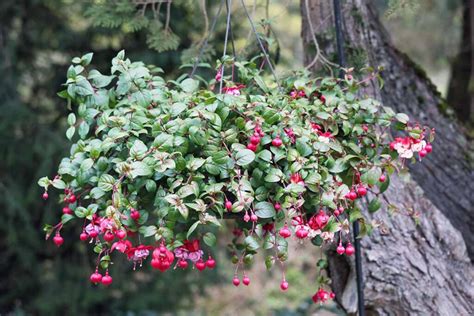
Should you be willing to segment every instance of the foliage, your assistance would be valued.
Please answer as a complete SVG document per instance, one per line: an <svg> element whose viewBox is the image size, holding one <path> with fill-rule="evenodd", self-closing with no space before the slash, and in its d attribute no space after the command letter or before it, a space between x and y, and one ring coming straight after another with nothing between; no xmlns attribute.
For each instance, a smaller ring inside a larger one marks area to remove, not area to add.
<svg viewBox="0 0 474 316"><path fill-rule="evenodd" d="M66 89L58 93L73 107L68 119L67 139L74 140L68 157L62 158L56 177L39 179L39 185L45 188L45 199L51 186L63 191L64 213L59 224L45 226L47 237L53 234L56 245L61 247L63 226L77 220L82 227L81 241L92 240L91 246L98 255L96 270L91 276L92 283L109 284L109 268L118 251L126 254L129 260L141 265L153 251L151 266L164 272L174 263L185 269L190 260L198 270L214 267L215 262L211 255L205 260L201 240L211 249L216 245L215 231L221 224L220 219L230 216L236 218L235 238L229 247L236 270L233 283L240 284L237 272L251 262L258 251L266 253L265 263L270 270L276 262L283 266L289 255L287 238L293 236L320 246L339 240L338 252L352 255L354 250L350 242L343 246L342 241L349 238L349 222L360 220L363 234L372 231L374 224L366 221L356 203L361 197L370 196L369 211L374 212L381 208L378 198L389 186L389 175L401 168L407 159L424 158L430 151L434 132L411 122L404 113L396 113L372 99L357 97L359 86L368 79L359 82L348 72L343 80L328 78L311 79L300 73L284 79L281 86L264 80L254 62L238 62L226 57L215 78L200 88L200 81L182 75L179 81L165 81L161 69L126 59L122 50L112 61L111 74L105 75L90 67L92 54L76 57L67 72ZM319 289L312 300L325 302L330 294L322 288L330 281L322 273L318 279ZM230 65L238 71L239 85L230 80L238 74L221 77L221 67ZM409 134L390 141L390 126ZM213 92L220 79L225 81L224 93ZM323 260L317 265L322 271L328 266ZM286 290L288 285L283 274L282 289ZM242 281L245 285L249 278L244 274ZM106 277L98 273L104 268Z"/></svg>

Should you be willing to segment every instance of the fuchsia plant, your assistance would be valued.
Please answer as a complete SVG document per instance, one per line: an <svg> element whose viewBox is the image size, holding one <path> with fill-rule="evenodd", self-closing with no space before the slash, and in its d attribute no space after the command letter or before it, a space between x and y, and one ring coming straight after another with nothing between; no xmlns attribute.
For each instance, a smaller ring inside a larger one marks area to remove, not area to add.
<svg viewBox="0 0 474 316"><path fill-rule="evenodd" d="M290 286L285 277L285 263L291 253L288 248L289 238L323 247L334 247L339 255L353 255L355 249L350 242L350 222L359 220L363 233L369 232L377 225L363 217L359 203L367 199L369 212L376 212L381 206L379 198L389 186L391 174L400 170L408 160L422 159L431 152L434 131L410 121L405 114L396 113L372 99L356 97L359 85L350 74L343 80L333 78L311 79L299 74L282 80L282 88L264 81L253 62L234 62L241 84L228 81L218 72L216 78L226 80L222 95L213 92L214 80L201 89L198 81L190 78L179 81L165 81L160 75L161 69L128 60L121 51L112 61L111 75L104 75L95 69L87 70L93 54L74 59L68 71L66 89L59 94L73 106L66 136L75 140L68 156L62 159L56 176L52 179L45 177L39 180L46 200L51 186L61 190L63 204L61 221L54 226L46 225L45 230L59 248L64 242L60 231L73 221L82 223L81 241L89 242L98 259L89 281L107 286L113 283L109 270L111 261L123 256L133 263L134 269L149 261L152 268L164 272L172 268L186 269L192 265L198 271L215 268L216 262L211 254L217 239L215 233L231 213L235 227L229 248L235 269L232 284L250 286L250 277L244 272L258 251L265 253L265 264L269 270L277 263L282 267L281 291L286 291ZM328 262L321 258L317 265L320 270L313 302L324 302L334 297L324 272ZM390 133L394 130L403 135L392 140Z"/></svg>

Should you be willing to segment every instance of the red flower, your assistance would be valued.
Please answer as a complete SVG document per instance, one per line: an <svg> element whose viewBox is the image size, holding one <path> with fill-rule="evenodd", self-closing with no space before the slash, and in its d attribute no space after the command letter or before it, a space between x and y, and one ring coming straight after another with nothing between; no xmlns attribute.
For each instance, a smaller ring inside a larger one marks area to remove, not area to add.
<svg viewBox="0 0 474 316"><path fill-rule="evenodd" d="M329 218L329 216L322 210L320 210L317 214L313 215L308 222L308 225L314 230L316 230L324 228L328 222Z"/></svg>
<svg viewBox="0 0 474 316"><path fill-rule="evenodd" d="M140 246L130 248L126 253L128 257L129 260L137 261L141 261L145 259L149 255L149 251L154 248L152 246L138 245Z"/></svg>
<svg viewBox="0 0 474 316"><path fill-rule="evenodd" d="M117 242L116 242L112 245L111 250L114 251L115 249L123 253L129 252L127 251L132 248L132 245L130 241L126 240L121 240Z"/></svg>
<svg viewBox="0 0 474 316"><path fill-rule="evenodd" d="M191 241L187 240L184 241L184 248L188 250L190 252L194 252L200 250L199 240L197 239Z"/></svg>
<svg viewBox="0 0 474 316"><path fill-rule="evenodd" d="M296 184L305 185L305 184L303 180L303 179L299 173L295 173L290 176L290 182Z"/></svg>
<svg viewBox="0 0 474 316"><path fill-rule="evenodd" d="M154 269L157 269L163 272L170 268L174 260L174 254L170 250L169 251L163 243L162 245L158 247L153 251L151 264Z"/></svg>

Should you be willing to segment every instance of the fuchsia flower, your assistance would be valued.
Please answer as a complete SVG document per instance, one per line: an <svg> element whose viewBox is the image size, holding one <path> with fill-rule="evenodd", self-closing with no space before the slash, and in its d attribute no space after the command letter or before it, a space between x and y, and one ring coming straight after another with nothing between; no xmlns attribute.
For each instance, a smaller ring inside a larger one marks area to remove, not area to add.
<svg viewBox="0 0 474 316"><path fill-rule="evenodd" d="M215 76L215 80L217 81L220 81L222 78L222 68L219 68L219 69L216 74Z"/></svg>
<svg viewBox="0 0 474 316"><path fill-rule="evenodd" d="M322 130L322 128L319 124L312 122L310 123L313 130L313 131L318 132Z"/></svg>
<svg viewBox="0 0 474 316"><path fill-rule="evenodd" d="M306 97L306 95L304 91L305 90L297 90L295 89L290 92L290 97L293 99L301 98Z"/></svg>
<svg viewBox="0 0 474 316"><path fill-rule="evenodd" d="M116 230L117 228L115 221L113 219L105 218L101 218L99 222L100 224L100 228L101 232Z"/></svg>
<svg viewBox="0 0 474 316"><path fill-rule="evenodd" d="M157 269L163 272L170 268L174 260L174 256L173 252L172 252L166 248L166 247L163 242L162 244L153 251L151 264L152 268Z"/></svg>
<svg viewBox="0 0 474 316"><path fill-rule="evenodd" d="M406 137L399 137L395 138L395 140L390 143L390 150L396 150L400 157L409 159L413 157L414 153L418 153L419 157L422 158L426 156L431 149L431 144L429 147L429 151L426 149L428 145L425 140L421 139L416 139L407 135Z"/></svg>
<svg viewBox="0 0 474 316"><path fill-rule="evenodd" d="M140 245L136 247L129 248L126 252L127 255L129 260L131 260L135 262L140 262L140 263L147 258L149 254L151 249L153 249L153 246Z"/></svg>
<svg viewBox="0 0 474 316"><path fill-rule="evenodd" d="M313 215L308 222L308 226L312 229L315 230L321 229L325 227L329 220L329 216L322 210L320 210L317 214Z"/></svg>
<svg viewBox="0 0 474 316"><path fill-rule="evenodd" d="M112 251L117 250L120 252L124 253L128 252L128 250L132 248L132 245L130 241L126 240L121 240L119 241L114 243L111 248Z"/></svg>
<svg viewBox="0 0 474 316"><path fill-rule="evenodd" d="M85 227L85 231L88 235L97 236L99 234L100 230L100 226L98 225L96 225L92 222Z"/></svg>
<svg viewBox="0 0 474 316"><path fill-rule="evenodd" d="M235 86L229 87L224 87L223 90L224 93L230 95L239 96L241 94L240 91L242 89L246 86L244 85L240 84Z"/></svg>
<svg viewBox="0 0 474 316"><path fill-rule="evenodd" d="M331 132L324 132L318 131L319 136L318 137L318 141L326 144L329 143L331 138L333 138L333 136Z"/></svg>
<svg viewBox="0 0 474 316"><path fill-rule="evenodd" d="M185 260L190 260L195 263L200 260L201 260L202 257L204 252L200 249L199 241L200 240L196 239L191 241L187 240L184 241L184 245L174 250L175 257Z"/></svg>
<svg viewBox="0 0 474 316"><path fill-rule="evenodd" d="M303 179L299 173L295 173L290 176L290 182L295 184L299 184L304 186L305 184L305 183Z"/></svg>
<svg viewBox="0 0 474 316"><path fill-rule="evenodd" d="M296 137L292 128L284 128L284 131L286 135L290 138L291 143L295 143L296 139Z"/></svg>
<svg viewBox="0 0 474 316"><path fill-rule="evenodd" d="M331 298L331 299L335 297L334 293L330 293L326 291L322 288L321 288L313 295L312 299L314 303L318 303L319 302L323 303L327 301L327 300Z"/></svg>

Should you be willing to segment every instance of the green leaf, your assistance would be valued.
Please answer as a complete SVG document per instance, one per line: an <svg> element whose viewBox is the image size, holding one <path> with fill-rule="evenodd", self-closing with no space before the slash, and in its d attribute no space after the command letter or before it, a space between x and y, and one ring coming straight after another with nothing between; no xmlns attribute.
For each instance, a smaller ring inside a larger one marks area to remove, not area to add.
<svg viewBox="0 0 474 316"><path fill-rule="evenodd" d="M260 247L258 242L255 237L254 237L250 235L246 237L244 242L247 249L251 250L252 251L256 251Z"/></svg>
<svg viewBox="0 0 474 316"><path fill-rule="evenodd" d="M133 162L132 161L130 175L131 173L132 178L135 178L139 176L148 176L153 174L153 169L145 163L141 161L135 161L137 162Z"/></svg>
<svg viewBox="0 0 474 316"><path fill-rule="evenodd" d="M281 170L276 168L272 168L272 170L271 168L266 176L265 175L264 181L266 182L275 183L273 182L278 182L282 179L283 175L282 171Z"/></svg>
<svg viewBox="0 0 474 316"><path fill-rule="evenodd" d="M328 170L332 173L336 173L334 174L340 173L346 170L347 168L348 167L344 158L339 158L335 161L334 165Z"/></svg>
<svg viewBox="0 0 474 316"><path fill-rule="evenodd" d="M103 174L99 179L98 186L102 191L107 192L112 190L115 183L115 181L114 177L108 174Z"/></svg>
<svg viewBox="0 0 474 316"><path fill-rule="evenodd" d="M268 202L260 202L255 205L255 213L258 217L263 218L272 218L276 213L273 204Z"/></svg>
<svg viewBox="0 0 474 316"><path fill-rule="evenodd" d="M82 171L86 171L93 167L94 161L90 158L85 159L82 163L81 162L80 168Z"/></svg>
<svg viewBox="0 0 474 316"><path fill-rule="evenodd" d="M105 192L99 188L98 187L94 187L96 188L93 188L90 192L91 197L94 199L98 199L105 195Z"/></svg>
<svg viewBox="0 0 474 316"><path fill-rule="evenodd" d="M235 156L236 164L238 164L240 166L245 166L249 164L254 161L255 157L255 153L252 151L248 149L242 149L238 151Z"/></svg>
<svg viewBox="0 0 474 316"><path fill-rule="evenodd" d="M70 221L74 219L75 217L74 215L70 214L63 214L61 217L61 223L64 224L65 224Z"/></svg>
<svg viewBox="0 0 474 316"><path fill-rule="evenodd" d="M73 126L72 126L68 128L66 132L66 136L70 141L74 135L75 131L75 127Z"/></svg>
<svg viewBox="0 0 474 316"><path fill-rule="evenodd" d="M186 237L188 240L191 235L195 230L200 223L200 221L196 221L189 229L187 233Z"/></svg>
<svg viewBox="0 0 474 316"><path fill-rule="evenodd" d="M380 209L381 205L381 203L379 199L377 198L375 198L371 200L368 206L368 208L369 212L373 213Z"/></svg>
<svg viewBox="0 0 474 316"><path fill-rule="evenodd" d="M260 151L257 155L258 158L266 162L271 162L272 160L272 155L270 151L265 149L265 150Z"/></svg>
<svg viewBox="0 0 474 316"><path fill-rule="evenodd" d="M148 237L152 236L156 234L158 230L157 227L152 225L153 226L141 226L139 229L139 233L144 235L144 237Z"/></svg>
<svg viewBox="0 0 474 316"><path fill-rule="evenodd" d="M293 193L297 194L305 192L306 190L305 186L301 185L302 184L291 183L285 187L285 192Z"/></svg>
<svg viewBox="0 0 474 316"><path fill-rule="evenodd" d="M312 244L319 247L320 246L322 245L323 241L324 241L320 235L318 235L312 239L311 240Z"/></svg>
<svg viewBox="0 0 474 316"><path fill-rule="evenodd" d="M306 143L299 139L296 142L296 148L299 154L304 157L309 156L312 152L312 148Z"/></svg>
<svg viewBox="0 0 474 316"><path fill-rule="evenodd" d="M187 105L186 104L181 102L177 102L172 105L171 108L170 115L171 113L172 117L176 117L180 114L187 109Z"/></svg>
<svg viewBox="0 0 474 316"><path fill-rule="evenodd" d="M76 123L76 117L74 113L70 113L68 116L68 119L67 120L68 124L72 126L73 125Z"/></svg>
<svg viewBox="0 0 474 316"><path fill-rule="evenodd" d="M404 124L408 123L409 119L408 115L407 115L404 113L397 113L395 116L396 119L400 122Z"/></svg>
<svg viewBox="0 0 474 316"><path fill-rule="evenodd" d="M363 218L363 216L360 211L360 210L356 208L351 210L350 211L349 220L350 222L354 222L356 220Z"/></svg>
<svg viewBox="0 0 474 316"><path fill-rule="evenodd" d="M270 255L268 256L266 256L265 261L265 265L267 269L267 270L271 270L271 269L273 266L275 262L275 257Z"/></svg>
<svg viewBox="0 0 474 316"><path fill-rule="evenodd" d="M144 158L146 153L148 150L147 146L140 140L135 140L130 150L130 155L133 159L140 160Z"/></svg>
<svg viewBox="0 0 474 316"><path fill-rule="evenodd" d="M379 182L379 193L384 193L388 188L390 184L390 177L387 175L386 174L386 178L384 182Z"/></svg>
<svg viewBox="0 0 474 316"><path fill-rule="evenodd" d="M49 181L48 177L43 177L39 179L37 183L38 183L38 185L44 188L47 188L49 186L50 180Z"/></svg>
<svg viewBox="0 0 474 316"><path fill-rule="evenodd" d="M93 55L92 51L91 53L88 53L82 56L80 60L81 64L81 65L86 66L90 64L93 56Z"/></svg>
<svg viewBox="0 0 474 316"><path fill-rule="evenodd" d="M78 132L81 139L85 139L89 131L89 125L84 121L83 120L79 126Z"/></svg>
<svg viewBox="0 0 474 316"><path fill-rule="evenodd" d="M207 246L208 245L210 247L214 247L216 244L216 237L213 233L209 232L208 232L203 236L203 240Z"/></svg>
<svg viewBox="0 0 474 316"><path fill-rule="evenodd" d="M79 95L85 96L89 96L94 94L94 90L92 86L88 80L83 77L82 76L78 76L78 78L81 77L82 77L82 78L76 81L75 88L75 93L77 93Z"/></svg>
<svg viewBox="0 0 474 316"><path fill-rule="evenodd" d="M65 189L66 187L66 185L64 181L60 179L54 179L52 182L52 184L55 188L60 189Z"/></svg>
<svg viewBox="0 0 474 316"><path fill-rule="evenodd" d="M180 86L184 92L191 93L197 90L199 86L199 81L195 80L191 78L187 78L180 83Z"/></svg>

